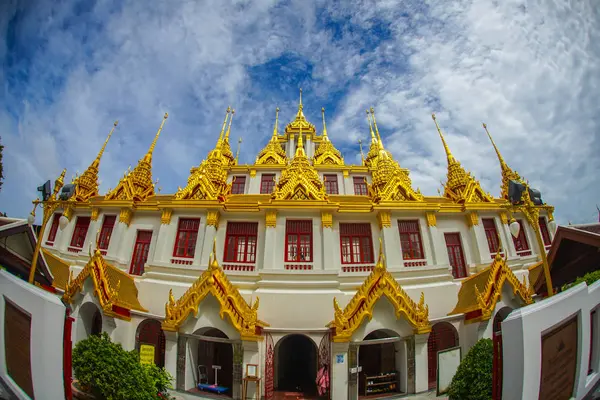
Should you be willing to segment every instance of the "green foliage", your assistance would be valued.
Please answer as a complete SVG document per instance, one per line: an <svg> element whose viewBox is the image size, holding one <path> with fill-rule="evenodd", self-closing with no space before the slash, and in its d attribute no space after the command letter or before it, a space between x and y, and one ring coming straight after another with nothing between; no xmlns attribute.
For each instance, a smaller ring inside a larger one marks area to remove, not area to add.
<svg viewBox="0 0 600 400"><path fill-rule="evenodd" d="M452 380L448 394L450 399L455 400L490 400L492 397L492 392L493 344L491 339L481 339L470 350L460 364L455 375Z"/></svg>
<svg viewBox="0 0 600 400"><path fill-rule="evenodd" d="M139 355L136 351L125 351L121 345L111 341L107 333L103 333L99 336L92 335L86 339L77 343L73 351L72 360L75 377L83 387L91 387L92 393L107 400L160 400L159 392L169 388L172 377L163 369L153 366L147 366L140 364Z"/></svg>
<svg viewBox="0 0 600 400"><path fill-rule="evenodd" d="M589 286L600 279L600 269L586 274L582 277L578 277L573 283L563 285L563 286L560 291L564 291L585 281L588 286Z"/></svg>

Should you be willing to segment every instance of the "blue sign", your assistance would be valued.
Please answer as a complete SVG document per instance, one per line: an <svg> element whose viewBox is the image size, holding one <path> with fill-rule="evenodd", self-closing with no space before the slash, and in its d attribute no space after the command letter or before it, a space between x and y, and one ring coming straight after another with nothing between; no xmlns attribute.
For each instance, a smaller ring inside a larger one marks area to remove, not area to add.
<svg viewBox="0 0 600 400"><path fill-rule="evenodd" d="M344 354L339 354L337 355L336 356L336 362L337 364L341 364L344 363Z"/></svg>

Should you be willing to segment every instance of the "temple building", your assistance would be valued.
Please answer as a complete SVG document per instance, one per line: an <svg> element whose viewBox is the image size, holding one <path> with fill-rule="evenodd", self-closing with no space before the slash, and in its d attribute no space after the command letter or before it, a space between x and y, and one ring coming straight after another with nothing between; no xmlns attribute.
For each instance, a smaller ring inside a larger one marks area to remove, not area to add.
<svg viewBox="0 0 600 400"><path fill-rule="evenodd" d="M481 338L490 337L510 310L534 302L528 269L537 266L551 243L552 205L530 205L539 219L537 224L508 205L509 181L526 182L508 166L495 144L502 178L501 198L492 197L454 155L434 115L431 129L437 129L447 158L447 180L440 196L428 196L412 186L410 175L384 146L373 108L368 110L364 132L370 136L369 148L360 165L349 165L330 139L322 109L322 128L318 128L305 117L301 95L295 118L281 129L277 108L272 135L252 164L240 165L230 146L234 110L228 109L214 146L199 164L191 167L187 181L173 194L156 193L152 160L153 152L168 135L167 113L147 151L108 193L99 193L98 176L108 139L88 169L72 181L74 191L50 219L43 238L44 259L57 270L67 271L55 289L72 308L74 342L103 331L128 349L142 349L175 377L174 385L178 391L219 391L223 397L241 398L244 377L258 375L261 398L276 399L280 392L297 392L309 396L339 400L422 392L437 387L437 352L460 346L463 355ZM513 238L508 224L515 219L522 229ZM330 377L319 386L316 375ZM257 389L250 383L248 398Z"/></svg>

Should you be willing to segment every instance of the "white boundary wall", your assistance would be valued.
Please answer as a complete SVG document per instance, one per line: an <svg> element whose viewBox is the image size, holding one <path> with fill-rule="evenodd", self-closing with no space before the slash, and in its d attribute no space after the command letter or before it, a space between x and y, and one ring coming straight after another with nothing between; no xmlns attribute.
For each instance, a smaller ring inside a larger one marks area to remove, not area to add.
<svg viewBox="0 0 600 400"><path fill-rule="evenodd" d="M14 393L21 399L31 399L19 387L7 373L5 346L5 316L5 297L31 315L31 337L30 342L31 370L34 395L36 399L64 399L63 356L63 336L65 316L65 307L57 296L34 286L14 276L7 271L1 270L0 276L0 375Z"/></svg>
<svg viewBox="0 0 600 400"><path fill-rule="evenodd" d="M600 342L598 335L600 328L599 318L594 319L594 352L592 360L592 373L588 375L590 347L590 313L600 305L600 280L589 287L584 283L532 305L513 311L502 323L503 349L503 387L502 398L512 400L520 399L525 400L537 399L540 387L542 352L541 338L543 334L574 316L578 319L578 351L573 399L579 400L585 397L600 379L598 349Z"/></svg>

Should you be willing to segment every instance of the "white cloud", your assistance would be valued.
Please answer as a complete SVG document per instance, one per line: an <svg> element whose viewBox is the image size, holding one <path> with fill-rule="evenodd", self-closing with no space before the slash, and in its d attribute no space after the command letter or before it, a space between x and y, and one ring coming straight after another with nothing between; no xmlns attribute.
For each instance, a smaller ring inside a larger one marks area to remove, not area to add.
<svg viewBox="0 0 600 400"><path fill-rule="evenodd" d="M592 220L600 191L596 172L600 166L599 119L595 113L600 95L600 29L589 2L489 2L405 1L320 3L318 10L311 2L239 1L214 1L167 3L124 2L116 8L100 2L88 14L73 16L74 4L43 2L15 12L14 1L0 19L0 56L9 55L25 66L5 66L0 75L11 82L5 88L7 110L0 112L6 181L0 196L3 212L25 216L36 186L57 176L64 166L71 175L86 168L99 149L115 118L121 122L107 149L101 165L102 190L115 186L124 171L145 153L165 111L171 113L154 154L154 177L160 179L163 194L185 184L191 166L199 163L216 140L227 105L237 108L231 136L234 153L239 135L244 137L240 161L250 163L272 133L275 106L281 107L280 128L295 114L298 84L305 87L305 110L310 119L320 127L320 106L327 107L328 132L338 147L355 148L345 159L349 162L359 161L357 141L359 136L368 151L368 131L364 109L374 104L378 123L386 144L403 166L411 169L414 186L434 196L446 170L444 153L430 114L435 111L453 154L494 194L499 194L499 166L480 122L485 121L507 161L544 193L545 200L557 206L556 214L562 222ZM268 79L256 81L250 70L286 54L294 55L298 62L281 71L269 71ZM13 81L26 70L27 80Z"/></svg>

